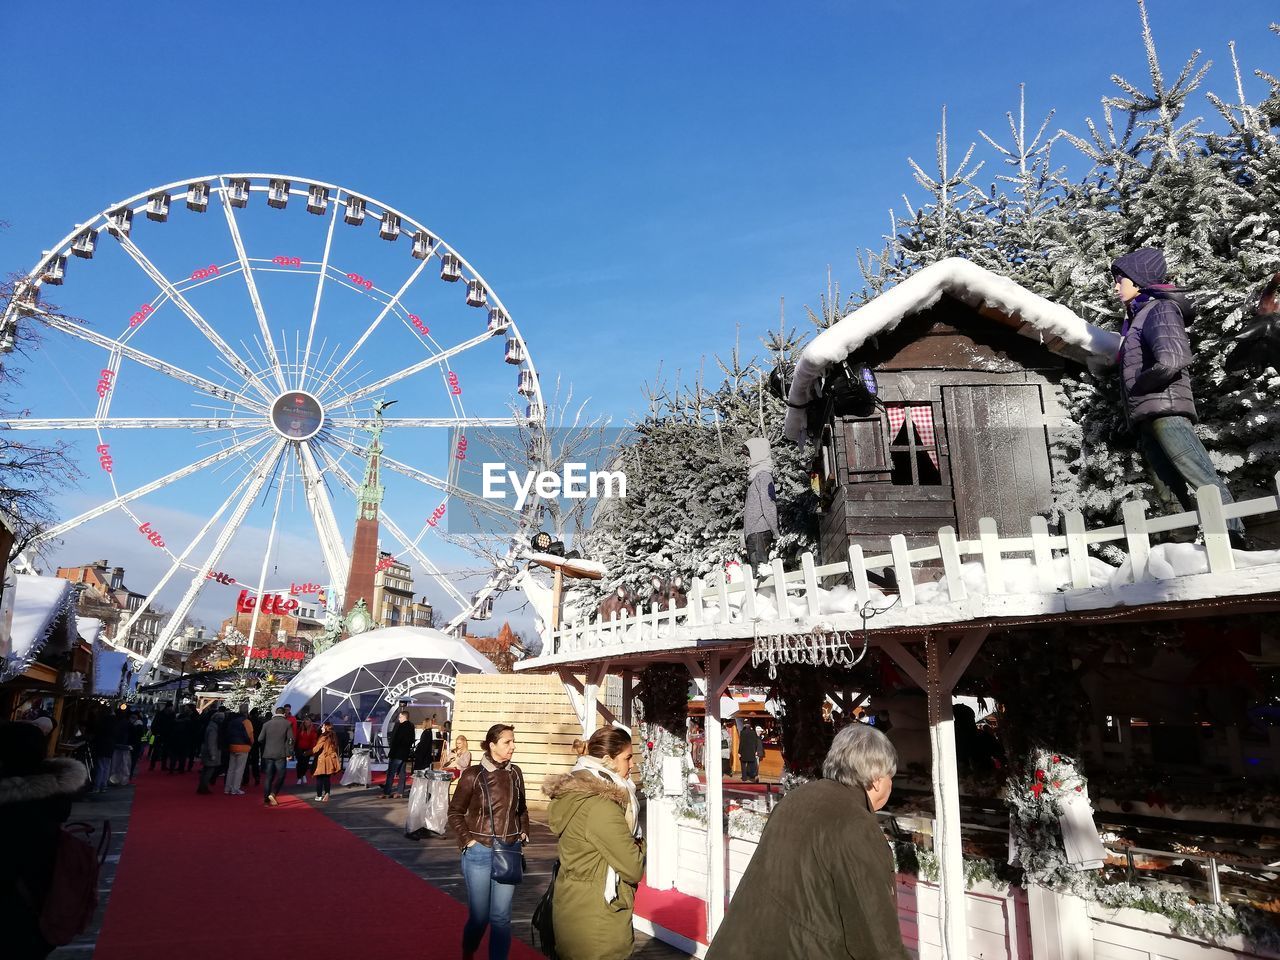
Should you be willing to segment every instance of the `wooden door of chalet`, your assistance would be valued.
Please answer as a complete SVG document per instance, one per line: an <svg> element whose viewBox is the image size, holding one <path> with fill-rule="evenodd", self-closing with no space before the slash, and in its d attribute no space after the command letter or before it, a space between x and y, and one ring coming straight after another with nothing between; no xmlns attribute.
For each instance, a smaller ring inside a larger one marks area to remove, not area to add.
<svg viewBox="0 0 1280 960"><path fill-rule="evenodd" d="M1001 536L1027 535L1030 516L1049 512L1052 501L1048 445L1040 386L1033 384L1011 384L1005 385L943 386L942 394L959 536L964 540L978 537L978 520L984 516L996 519Z"/></svg>

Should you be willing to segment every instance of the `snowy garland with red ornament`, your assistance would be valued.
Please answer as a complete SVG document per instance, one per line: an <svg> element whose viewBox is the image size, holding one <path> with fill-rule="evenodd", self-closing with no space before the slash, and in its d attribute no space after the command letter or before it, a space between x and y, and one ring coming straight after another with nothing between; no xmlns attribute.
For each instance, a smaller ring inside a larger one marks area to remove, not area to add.
<svg viewBox="0 0 1280 960"><path fill-rule="evenodd" d="M1069 804L1085 794L1087 782L1071 757L1039 749L1029 757L1022 773L1010 778L1005 794L1010 813L1010 862L1019 864L1029 882L1082 895L1091 884L1090 876L1068 860L1063 843L1061 823Z"/></svg>

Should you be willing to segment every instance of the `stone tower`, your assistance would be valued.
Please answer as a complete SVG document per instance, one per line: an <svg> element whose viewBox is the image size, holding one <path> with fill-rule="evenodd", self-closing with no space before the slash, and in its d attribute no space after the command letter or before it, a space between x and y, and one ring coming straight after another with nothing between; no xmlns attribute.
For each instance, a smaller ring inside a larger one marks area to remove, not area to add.
<svg viewBox="0 0 1280 960"><path fill-rule="evenodd" d="M376 418L366 456L366 467L358 498L357 515L349 572L343 599L343 615L348 614L362 599L367 607L372 605L374 595L375 573L379 555L379 507L385 491L380 481L380 465L382 422L383 409L390 403L380 402L375 407Z"/></svg>

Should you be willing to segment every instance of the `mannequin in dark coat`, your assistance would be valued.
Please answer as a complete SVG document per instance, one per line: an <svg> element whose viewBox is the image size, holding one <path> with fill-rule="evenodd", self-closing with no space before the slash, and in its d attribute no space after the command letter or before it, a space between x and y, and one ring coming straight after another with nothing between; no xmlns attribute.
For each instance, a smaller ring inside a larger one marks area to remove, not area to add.
<svg viewBox="0 0 1280 960"><path fill-rule="evenodd" d="M1196 509L1195 490L1204 485L1217 485L1225 504L1233 499L1192 427L1197 418L1189 370L1193 357L1185 326L1194 317L1194 308L1186 296L1167 283L1167 266L1161 250L1143 247L1118 258L1111 267L1117 296L1126 307L1126 319L1121 332L1122 342L1118 356L1127 419L1136 430L1139 447L1145 459L1156 496L1169 511ZM1248 548L1240 519L1227 521L1234 548Z"/></svg>

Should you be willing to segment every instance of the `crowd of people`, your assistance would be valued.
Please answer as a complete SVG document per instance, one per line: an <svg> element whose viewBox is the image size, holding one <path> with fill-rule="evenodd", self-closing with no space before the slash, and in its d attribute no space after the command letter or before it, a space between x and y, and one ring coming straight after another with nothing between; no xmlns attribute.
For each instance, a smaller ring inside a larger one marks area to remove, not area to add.
<svg viewBox="0 0 1280 960"><path fill-rule="evenodd" d="M100 707L87 726L93 750L92 779L79 759L46 760L51 720L0 724L0 815L29 852L0 871L0 921L24 938L22 956L44 957L50 948L28 904L50 885L54 845L76 795L132 778L142 758L172 776L200 767L197 793L209 794L221 776L224 795L244 795L249 778L261 788L263 805L276 806L292 759L297 784L313 783L316 802L327 802L348 738L330 721L294 714L287 705L267 712L212 703L204 709L163 707L148 721L128 704ZM894 868L874 814L888 801L898 760L892 744L872 725L852 722L836 734L819 780L792 790L773 811L750 865L707 956L904 957L893 896ZM548 777L540 789L548 799L547 824L557 841L558 862L549 895L555 954L562 960L624 960L634 946L632 916L646 856L641 802L632 775L634 757L631 731L614 724L574 743L577 760L567 773ZM469 911L461 935L462 956L474 959L487 930L489 960L506 960L512 940L512 905L531 828L525 775L515 762L516 728L503 722L488 728L475 761L463 735L445 751L445 734L431 718L417 730L407 709L401 709L388 735L388 767L381 797L405 797L409 769L450 769L457 779L448 807L448 825L458 846ZM775 935L750 921L772 910L796 921Z"/></svg>

